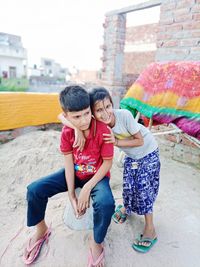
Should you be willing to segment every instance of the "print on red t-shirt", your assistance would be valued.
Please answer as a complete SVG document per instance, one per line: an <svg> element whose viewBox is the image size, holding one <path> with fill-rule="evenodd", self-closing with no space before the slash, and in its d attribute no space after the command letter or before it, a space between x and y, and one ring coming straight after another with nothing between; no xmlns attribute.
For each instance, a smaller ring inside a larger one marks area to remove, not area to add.
<svg viewBox="0 0 200 267"><path fill-rule="evenodd" d="M103 133L110 133L110 132L105 124L94 119L92 119L90 129L89 135L86 139L84 148L82 152L77 149L79 148L73 148L74 138L74 130L66 126L64 126L62 130L61 137L60 149L63 154L67 154L71 153L73 154L75 174L78 178L82 180L91 178L97 171L100 167L104 159L113 159L113 144L106 144L103 140ZM105 175L110 176L109 172Z"/></svg>

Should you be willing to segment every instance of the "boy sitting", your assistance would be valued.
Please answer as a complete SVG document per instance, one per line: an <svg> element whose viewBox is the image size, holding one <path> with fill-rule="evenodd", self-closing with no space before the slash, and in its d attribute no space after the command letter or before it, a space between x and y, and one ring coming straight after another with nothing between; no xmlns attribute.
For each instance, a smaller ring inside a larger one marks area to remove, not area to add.
<svg viewBox="0 0 200 267"><path fill-rule="evenodd" d="M32 183L27 188L27 192L28 210L27 215L28 219L27 226L36 226L36 233L28 242L24 257L25 264L30 264L34 262L39 255L42 245L48 240L51 230L46 224L44 219L48 198L58 193L68 191L68 195L76 216L78 217L84 214L89 205L90 194L93 200L93 217L94 222L93 235L90 241L89 247L88 266L95 266L100 267L104 266L104 253L103 242L107 232L115 206L113 197L109 183L110 172L109 171L112 165L113 151L113 144L106 144L103 140L103 133L110 133L107 127L104 123L96 121L92 116L90 106L89 94L81 86L67 86L60 94L60 103L67 120L73 124L78 129L83 131L86 140L83 151L79 151L77 147L73 147L75 137L74 130L64 125L61 135L60 150L64 154L65 164L65 168ZM81 186L82 190L77 199L74 189Z"/></svg>

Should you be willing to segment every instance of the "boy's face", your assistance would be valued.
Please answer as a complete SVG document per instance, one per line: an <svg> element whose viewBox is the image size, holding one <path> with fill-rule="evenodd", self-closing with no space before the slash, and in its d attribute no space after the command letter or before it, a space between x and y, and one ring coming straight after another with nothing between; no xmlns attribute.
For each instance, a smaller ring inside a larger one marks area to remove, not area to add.
<svg viewBox="0 0 200 267"><path fill-rule="evenodd" d="M91 111L90 107L89 107L85 109L80 111L72 111L64 112L65 117L78 129L82 131L89 129L91 120Z"/></svg>

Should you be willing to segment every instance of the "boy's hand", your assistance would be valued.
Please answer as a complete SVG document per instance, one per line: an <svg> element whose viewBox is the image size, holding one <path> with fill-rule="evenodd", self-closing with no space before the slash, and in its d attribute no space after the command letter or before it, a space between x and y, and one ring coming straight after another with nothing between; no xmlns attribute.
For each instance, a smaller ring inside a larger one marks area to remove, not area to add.
<svg viewBox="0 0 200 267"><path fill-rule="evenodd" d="M82 131L81 131L77 129L75 129L75 140L73 144L73 147L78 147L78 150L82 151L84 147L85 143L85 138Z"/></svg>
<svg viewBox="0 0 200 267"><path fill-rule="evenodd" d="M76 197L73 197L69 195L69 199L73 208L76 218L80 217L79 216L78 207L78 201Z"/></svg>
<svg viewBox="0 0 200 267"><path fill-rule="evenodd" d="M79 216L81 213L81 215L85 213L87 208L89 208L90 204L90 193L91 191L87 185L85 184L82 189L79 195L78 200L78 210Z"/></svg>
<svg viewBox="0 0 200 267"><path fill-rule="evenodd" d="M108 126L106 127L110 130L110 134L108 134L104 133L103 135L103 139L105 142L106 143L113 143L114 145L115 141L115 137L113 133L111 128Z"/></svg>

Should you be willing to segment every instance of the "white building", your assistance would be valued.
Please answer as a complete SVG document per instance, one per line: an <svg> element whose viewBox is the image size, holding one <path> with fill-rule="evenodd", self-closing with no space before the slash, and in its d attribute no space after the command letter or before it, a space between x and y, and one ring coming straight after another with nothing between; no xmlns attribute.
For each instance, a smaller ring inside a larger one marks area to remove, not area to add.
<svg viewBox="0 0 200 267"><path fill-rule="evenodd" d="M68 69L66 68L61 67L61 65L57 63L52 59L45 58L41 58L41 67L43 75L46 76L52 77L61 78L65 79L67 74L68 74Z"/></svg>
<svg viewBox="0 0 200 267"><path fill-rule="evenodd" d="M55 60L47 58L41 58L41 64L39 67L36 65L33 66L28 68L28 77L31 78L41 77L51 80L61 79L65 80L67 75L69 75L69 72L67 68L63 68L59 63L55 62Z"/></svg>
<svg viewBox="0 0 200 267"><path fill-rule="evenodd" d="M32 77L30 76L38 77L42 76L43 72L42 74L42 69L35 64L33 67L28 67L28 78Z"/></svg>
<svg viewBox="0 0 200 267"><path fill-rule="evenodd" d="M20 36L18 36L0 32L0 77L7 78L19 78L26 77L27 75L27 52L25 48L23 47Z"/></svg>

